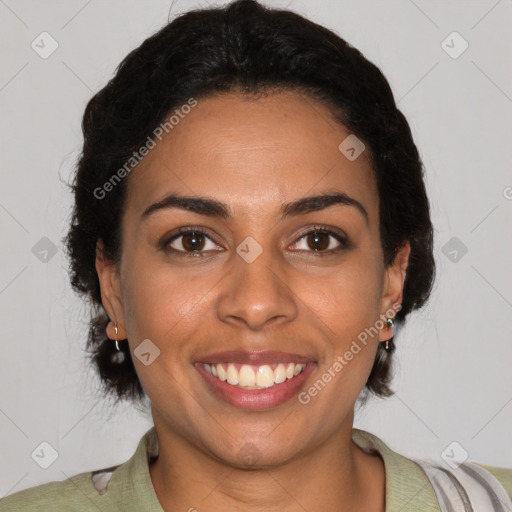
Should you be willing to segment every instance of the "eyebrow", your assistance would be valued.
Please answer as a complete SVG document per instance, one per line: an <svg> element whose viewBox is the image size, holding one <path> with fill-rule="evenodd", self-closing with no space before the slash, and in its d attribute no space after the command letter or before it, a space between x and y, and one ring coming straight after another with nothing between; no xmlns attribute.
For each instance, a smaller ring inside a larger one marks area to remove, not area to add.
<svg viewBox="0 0 512 512"><path fill-rule="evenodd" d="M173 208L177 208L193 212L205 216L230 220L233 216L232 211L229 205L211 198L198 196L183 196L173 193L171 193L159 201L151 205L145 209L141 216L142 221L156 212ZM344 205L354 207L362 214L367 225L369 225L369 216L367 211L360 202L343 192L339 191L328 191L325 193L312 196L308 196L282 205L280 209L280 220L299 215L320 211L335 205Z"/></svg>

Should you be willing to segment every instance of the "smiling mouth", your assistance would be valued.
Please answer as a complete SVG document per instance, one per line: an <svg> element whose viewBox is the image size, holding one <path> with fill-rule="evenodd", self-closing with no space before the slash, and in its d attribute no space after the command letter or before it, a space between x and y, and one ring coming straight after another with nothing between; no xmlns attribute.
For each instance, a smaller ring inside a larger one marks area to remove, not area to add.
<svg viewBox="0 0 512 512"><path fill-rule="evenodd" d="M303 372L307 364L289 362L291 363L279 363L259 365L254 365L235 363L221 363L215 364L201 363L204 369L214 377L233 386L241 389L252 390L265 389L273 387L286 381L291 380Z"/></svg>

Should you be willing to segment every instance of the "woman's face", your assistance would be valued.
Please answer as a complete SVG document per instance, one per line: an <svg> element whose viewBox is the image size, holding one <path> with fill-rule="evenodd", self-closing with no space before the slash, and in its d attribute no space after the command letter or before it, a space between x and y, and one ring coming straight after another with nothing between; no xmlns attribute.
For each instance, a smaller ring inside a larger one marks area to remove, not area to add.
<svg viewBox="0 0 512 512"><path fill-rule="evenodd" d="M351 432L355 401L367 381L380 340L390 338L393 332L378 321L401 300L409 247L404 247L394 265L385 269L379 235L378 196L366 150L357 157L349 138L340 150L339 145L351 134L333 119L324 104L291 92L256 100L234 94L225 94L201 100L156 146L130 174L122 227L122 256L118 274L98 257L97 264L104 304L119 326L119 339L128 338L136 371L151 402L155 424L211 456L237 466L278 464L316 449L336 432ZM306 364L301 374L272 385L272 378L282 379L293 362ZM195 200L186 208L165 200L170 194ZM339 194L345 202L305 198ZM260 383L262 389L245 389L237 381ZM210 375L200 363L215 365L217 376ZM231 383L222 380L221 363ZM194 234L177 233L183 228L196 230Z"/></svg>

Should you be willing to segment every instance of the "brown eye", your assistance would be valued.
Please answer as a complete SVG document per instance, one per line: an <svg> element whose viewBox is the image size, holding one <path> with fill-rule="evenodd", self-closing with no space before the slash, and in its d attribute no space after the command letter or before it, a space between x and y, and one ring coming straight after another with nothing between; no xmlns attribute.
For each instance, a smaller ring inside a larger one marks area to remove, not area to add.
<svg viewBox="0 0 512 512"><path fill-rule="evenodd" d="M349 244L347 238L340 233L325 229L316 228L304 234L294 243L293 248L300 251L309 252L319 256L332 254L338 251L349 248Z"/></svg>
<svg viewBox="0 0 512 512"><path fill-rule="evenodd" d="M167 240L164 240L161 247L166 251L185 256L189 255L196 256L204 256L206 252L219 249L219 246L213 242L207 234L197 229L191 229L187 230L184 230Z"/></svg>
<svg viewBox="0 0 512 512"><path fill-rule="evenodd" d="M313 250L324 250L328 248L330 243L329 236L327 233L318 232L314 232L306 236L307 243L309 248Z"/></svg>
<svg viewBox="0 0 512 512"><path fill-rule="evenodd" d="M205 237L199 233L192 232L181 236L183 238L182 242L182 246L188 251L192 251L203 250L205 243Z"/></svg>

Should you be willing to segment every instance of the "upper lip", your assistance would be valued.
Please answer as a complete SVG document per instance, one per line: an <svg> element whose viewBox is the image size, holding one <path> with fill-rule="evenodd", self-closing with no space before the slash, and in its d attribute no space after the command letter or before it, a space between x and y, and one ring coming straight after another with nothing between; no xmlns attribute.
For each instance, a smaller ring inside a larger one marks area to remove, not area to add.
<svg viewBox="0 0 512 512"><path fill-rule="evenodd" d="M313 359L296 354L278 351L224 351L206 355L198 359L197 362L210 364L235 363L255 365L261 365L277 363L291 363L306 364L313 361Z"/></svg>

